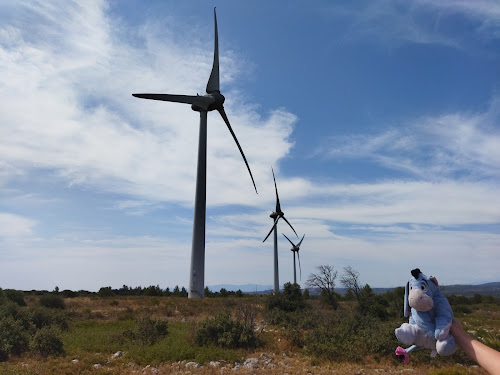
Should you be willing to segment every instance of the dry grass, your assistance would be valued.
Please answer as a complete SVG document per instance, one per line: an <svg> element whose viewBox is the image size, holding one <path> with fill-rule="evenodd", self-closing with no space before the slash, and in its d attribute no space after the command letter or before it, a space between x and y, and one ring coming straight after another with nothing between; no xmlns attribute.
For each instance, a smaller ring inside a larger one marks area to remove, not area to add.
<svg viewBox="0 0 500 375"><path fill-rule="evenodd" d="M201 368L188 367L189 360L160 363L143 363L125 350L123 357L112 359L113 350L87 351L71 346L65 356L43 359L27 355L20 358L13 358L5 363L0 363L0 374L38 374L42 375L77 374L270 374L417 374L447 375L486 374L483 370L475 366L468 366L453 364L444 364L438 358L427 363L418 360L409 365L402 364L392 357L379 361L366 357L363 363L335 363L335 357L328 362L305 356L302 349L292 345L282 327L267 327L266 331L261 335L264 345L255 351L240 350L235 352L242 357L236 365L234 361L210 363L204 363ZM194 325L200 321L219 312L232 311L243 304L253 306L258 312L257 320L260 330L262 328L264 297L255 296L242 298L210 298L199 300L171 297L78 297L65 300L67 312L72 326L89 322L117 324L141 317L168 320L172 326L183 324ZM458 316L466 328L477 333L488 333L492 341L498 345L500 338L500 309L498 305L487 306L481 305L470 314ZM255 364L245 366L245 359L254 358ZM315 301L310 301L318 310L321 306ZM28 304L34 304L37 300L27 298ZM70 330L68 335L75 331Z"/></svg>

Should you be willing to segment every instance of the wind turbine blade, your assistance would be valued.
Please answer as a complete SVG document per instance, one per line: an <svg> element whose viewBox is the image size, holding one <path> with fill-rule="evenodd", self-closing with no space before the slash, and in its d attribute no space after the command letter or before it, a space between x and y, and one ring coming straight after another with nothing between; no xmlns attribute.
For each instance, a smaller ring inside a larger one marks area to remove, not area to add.
<svg viewBox="0 0 500 375"><path fill-rule="evenodd" d="M300 246L305 236L305 233L300 241L297 245L297 247L301 247Z"/></svg>
<svg viewBox="0 0 500 375"><path fill-rule="evenodd" d="M274 180L276 196L276 211L277 213L281 212L280 204L279 199L277 187L276 180L275 181L275 176L273 168L272 167L273 180Z"/></svg>
<svg viewBox="0 0 500 375"><path fill-rule="evenodd" d="M219 72L219 62L218 39L218 31L217 24L216 11L214 7L214 23L215 27L214 52L213 66L209 80L207 84L206 91L208 93L219 91L220 93Z"/></svg>
<svg viewBox="0 0 500 375"><path fill-rule="evenodd" d="M299 251L297 251L298 261L299 265L300 279L301 281L301 269L300 258Z"/></svg>
<svg viewBox="0 0 500 375"><path fill-rule="evenodd" d="M295 244L283 233L282 233L285 238L291 243L294 248L295 246Z"/></svg>
<svg viewBox="0 0 500 375"><path fill-rule="evenodd" d="M274 229L276 227L277 223L278 222L280 217L278 216L275 221L271 229L263 241L264 243L270 235Z"/></svg>
<svg viewBox="0 0 500 375"><path fill-rule="evenodd" d="M198 106L202 108L207 109L209 105L215 102L214 98L210 96L199 96L183 95L161 94L145 94L141 93L139 94L131 94L135 97L146 99L157 100L162 101L175 102L189 104Z"/></svg>
<svg viewBox="0 0 500 375"><path fill-rule="evenodd" d="M249 165L242 149L239 143L235 134L232 129L226 114L223 107L221 106L218 110L220 114L225 122L232 136L238 147L241 154L246 165L251 178L256 192L257 193L256 185L252 174Z"/></svg>
<svg viewBox="0 0 500 375"><path fill-rule="evenodd" d="M293 230L297 237L298 239L298 237L297 233L293 227L283 215L282 217L291 228Z"/></svg>

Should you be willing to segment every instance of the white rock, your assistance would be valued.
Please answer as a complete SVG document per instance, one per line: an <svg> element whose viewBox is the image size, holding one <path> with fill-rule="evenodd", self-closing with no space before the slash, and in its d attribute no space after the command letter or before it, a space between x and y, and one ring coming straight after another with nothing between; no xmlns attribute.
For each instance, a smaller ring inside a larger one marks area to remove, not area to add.
<svg viewBox="0 0 500 375"><path fill-rule="evenodd" d="M103 366L102 365L98 363L99 364L94 364L93 368L94 367L96 369L101 369Z"/></svg>
<svg viewBox="0 0 500 375"><path fill-rule="evenodd" d="M79 360L78 359L74 359L73 358L72 363L75 364L79 363Z"/></svg>
<svg viewBox="0 0 500 375"><path fill-rule="evenodd" d="M187 363L186 363L185 367L186 369L193 368L199 368L202 366L198 363L194 362L189 362Z"/></svg>
<svg viewBox="0 0 500 375"><path fill-rule="evenodd" d="M258 358L248 358L244 363L243 365L245 368L252 369L256 368L258 366L258 362L259 362Z"/></svg>
<svg viewBox="0 0 500 375"><path fill-rule="evenodd" d="M239 363L235 363L235 364L232 370L235 371L239 370L241 368L241 364Z"/></svg>
<svg viewBox="0 0 500 375"><path fill-rule="evenodd" d="M120 358L123 356L123 352L119 351L115 353L115 355L114 353L112 357L113 359Z"/></svg>

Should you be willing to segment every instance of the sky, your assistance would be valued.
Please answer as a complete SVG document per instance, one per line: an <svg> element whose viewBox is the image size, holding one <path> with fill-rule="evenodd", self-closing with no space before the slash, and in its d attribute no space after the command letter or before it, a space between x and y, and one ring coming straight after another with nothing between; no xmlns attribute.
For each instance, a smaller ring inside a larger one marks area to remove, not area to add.
<svg viewBox="0 0 500 375"><path fill-rule="evenodd" d="M0 6L0 288L97 291L102 286L188 286L195 186L199 116L189 105L137 99L131 93L204 94L212 66L214 37L213 8L217 8L219 39L221 93L226 97L225 110L247 158L257 186L257 195L236 145L217 111L208 113L206 247L205 285L230 284L273 285L273 239L263 240L273 224L269 215L275 209L274 170L282 209L300 237L305 236L300 252L302 288L319 265L332 265L338 272L337 287L344 267L350 266L359 272L361 283L376 287L404 286L414 268L437 278L441 285L500 282L500 3L495 0L392 0L348 2L290 0L241 2L227 0L209 1L39 1L5 0ZM278 223L280 284L293 280L293 255L283 233L295 241L299 240L283 220Z"/></svg>

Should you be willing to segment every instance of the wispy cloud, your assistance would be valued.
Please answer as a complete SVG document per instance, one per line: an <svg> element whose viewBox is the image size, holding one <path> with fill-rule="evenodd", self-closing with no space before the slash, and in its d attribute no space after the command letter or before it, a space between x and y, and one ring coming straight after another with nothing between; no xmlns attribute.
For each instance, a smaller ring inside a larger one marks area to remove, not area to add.
<svg viewBox="0 0 500 375"><path fill-rule="evenodd" d="M177 93L194 94L206 83L211 67L211 48L200 49L199 41L193 41L188 49L167 32L160 36L144 31L156 25L144 24L134 37L144 41L138 46L120 37L121 25L108 19L105 2L81 3L68 3L61 7L49 2L29 2L24 5L25 16L11 22L6 19L0 30L0 68L10 74L3 76L0 98L8 110L1 113L1 143L2 175L4 180L39 169L51 170L65 184L89 187L107 191L130 194L141 199L172 200L186 205L193 200L199 116L187 106L141 100L132 97L130 93L140 91L164 92L173 88ZM239 111L232 111L234 101L242 99L226 91L228 115L252 168L258 185L269 180L268 167L288 152L292 144L287 140L297 118L283 110L275 110L264 119L244 103L238 102ZM211 113L208 141L208 161L211 172L208 182L211 197L208 204L247 203L252 189L243 161L222 120ZM239 62L221 49L224 67L221 71L223 84L233 80ZM213 37L207 37L206 45L211 46ZM167 71L164 66L177 67Z"/></svg>
<svg viewBox="0 0 500 375"><path fill-rule="evenodd" d="M33 230L36 223L35 221L18 215L0 212L0 238L5 237L5 238L22 237L30 236L33 234Z"/></svg>
<svg viewBox="0 0 500 375"><path fill-rule="evenodd" d="M500 100L495 97L488 111L484 113L458 113L446 114L435 117L426 117L409 124L390 129L378 134L363 134L331 138L322 150L324 154L337 158L362 159L367 160L384 167L404 172L414 177L432 180L446 179L452 177L463 179L493 178L497 180L500 176L500 133L496 125L500 119Z"/></svg>
<svg viewBox="0 0 500 375"><path fill-rule="evenodd" d="M407 43L437 45L463 49L465 45L471 46L470 38L482 40L496 39L500 37L500 6L496 0L469 1L465 0L419 0L411 2L396 0L384 0L375 2L360 2L354 11L352 7L337 4L328 6L331 15L344 17L342 18L351 20L342 38L347 41L366 40L376 41L389 48ZM450 33L448 29L456 27L457 20L452 17L459 17L476 24L475 35L467 35L459 33Z"/></svg>

